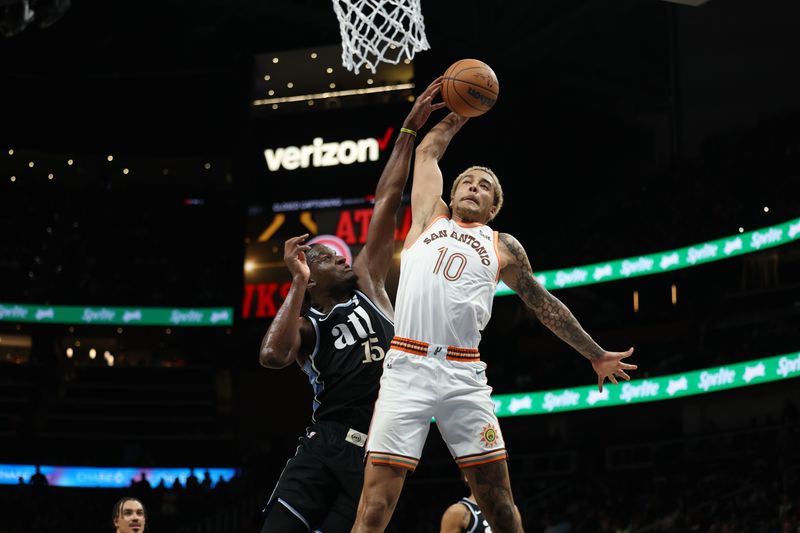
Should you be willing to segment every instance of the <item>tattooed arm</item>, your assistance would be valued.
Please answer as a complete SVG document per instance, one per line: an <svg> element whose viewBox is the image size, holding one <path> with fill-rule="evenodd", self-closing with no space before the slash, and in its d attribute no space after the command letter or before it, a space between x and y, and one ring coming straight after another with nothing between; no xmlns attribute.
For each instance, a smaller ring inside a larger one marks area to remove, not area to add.
<svg viewBox="0 0 800 533"><path fill-rule="evenodd" d="M543 287L534 277L527 254L519 242L512 235L500 233L499 249L502 263L500 278L519 295L528 307L532 309L538 320L590 361L598 376L598 385L601 392L604 379L608 377L612 383L617 384L615 375L627 380L631 379L624 370L629 369L637 369L636 365L622 363L621 359L632 355L633 347L625 352L608 352L601 348L581 326L570 310L562 302Z"/></svg>

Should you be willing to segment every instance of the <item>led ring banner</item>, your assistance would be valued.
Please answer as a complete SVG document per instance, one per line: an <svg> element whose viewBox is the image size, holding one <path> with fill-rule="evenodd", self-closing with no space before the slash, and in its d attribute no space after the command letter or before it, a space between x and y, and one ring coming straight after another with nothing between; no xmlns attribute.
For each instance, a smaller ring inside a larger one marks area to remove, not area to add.
<svg viewBox="0 0 800 533"><path fill-rule="evenodd" d="M564 389L492 396L497 417L539 415L593 408L617 406L673 399L800 377L800 352L766 358L682 373L650 378L635 379L630 382L620 380L618 385L606 383L601 394L597 385L574 387Z"/></svg>
<svg viewBox="0 0 800 533"><path fill-rule="evenodd" d="M781 224L716 240L658 253L569 268L539 272L535 274L537 281L549 290L561 289L661 273L686 268L779 246L800 239L800 217ZM515 293L502 282L497 285L496 296L503 296Z"/></svg>
<svg viewBox="0 0 800 533"><path fill-rule="evenodd" d="M89 307L73 306L28 305L22 304L6 303L0 305L0 321L60 324L115 325L122 326L148 325L167 326L230 326L233 322L233 308L167 308L145 307L109 307L95 306Z"/></svg>

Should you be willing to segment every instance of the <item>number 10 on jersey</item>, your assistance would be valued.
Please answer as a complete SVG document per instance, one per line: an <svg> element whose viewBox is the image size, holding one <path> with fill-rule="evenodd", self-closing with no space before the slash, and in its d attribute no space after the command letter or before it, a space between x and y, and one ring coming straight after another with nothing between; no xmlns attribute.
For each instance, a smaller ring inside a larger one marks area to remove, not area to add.
<svg viewBox="0 0 800 533"><path fill-rule="evenodd" d="M446 247L442 247L438 249L439 255L432 273L437 274L441 271L443 276L449 281L455 281L460 278L465 268L467 260L466 256L457 252L451 254L445 263L445 257L447 256L448 248ZM444 267L442 268L443 263Z"/></svg>

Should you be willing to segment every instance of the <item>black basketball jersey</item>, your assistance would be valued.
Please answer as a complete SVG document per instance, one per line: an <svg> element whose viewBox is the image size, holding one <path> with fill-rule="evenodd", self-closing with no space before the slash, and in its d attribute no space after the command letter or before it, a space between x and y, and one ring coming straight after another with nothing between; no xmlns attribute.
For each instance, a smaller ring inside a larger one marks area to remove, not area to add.
<svg viewBox="0 0 800 533"><path fill-rule="evenodd" d="M475 502L473 502L465 497L460 500L460 503L466 506L470 513L470 521L464 533L491 533L492 530L488 522L483 516L481 511Z"/></svg>
<svg viewBox="0 0 800 533"><path fill-rule="evenodd" d="M312 421L326 420L339 422L364 433L368 431L381 377L384 357L394 334L394 323L372 302L361 292L356 290L350 300L336 305L327 315L311 308L305 315L314 327L316 335L315 348L303 367L314 390Z"/></svg>

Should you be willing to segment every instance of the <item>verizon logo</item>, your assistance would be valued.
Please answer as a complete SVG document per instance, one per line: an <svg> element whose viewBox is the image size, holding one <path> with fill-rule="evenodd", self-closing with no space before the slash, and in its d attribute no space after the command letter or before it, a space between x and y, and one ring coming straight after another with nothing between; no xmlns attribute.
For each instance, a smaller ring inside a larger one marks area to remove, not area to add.
<svg viewBox="0 0 800 533"><path fill-rule="evenodd" d="M382 139L368 138L357 140L347 140L339 142L325 142L323 138L315 137L310 145L281 147L274 149L268 148L264 150L264 155L269 172L275 172L281 170L294 170L299 168L318 167L327 167L341 165L347 165L369 161L377 161L381 150L385 149L395 129L390 127L386 131Z"/></svg>

